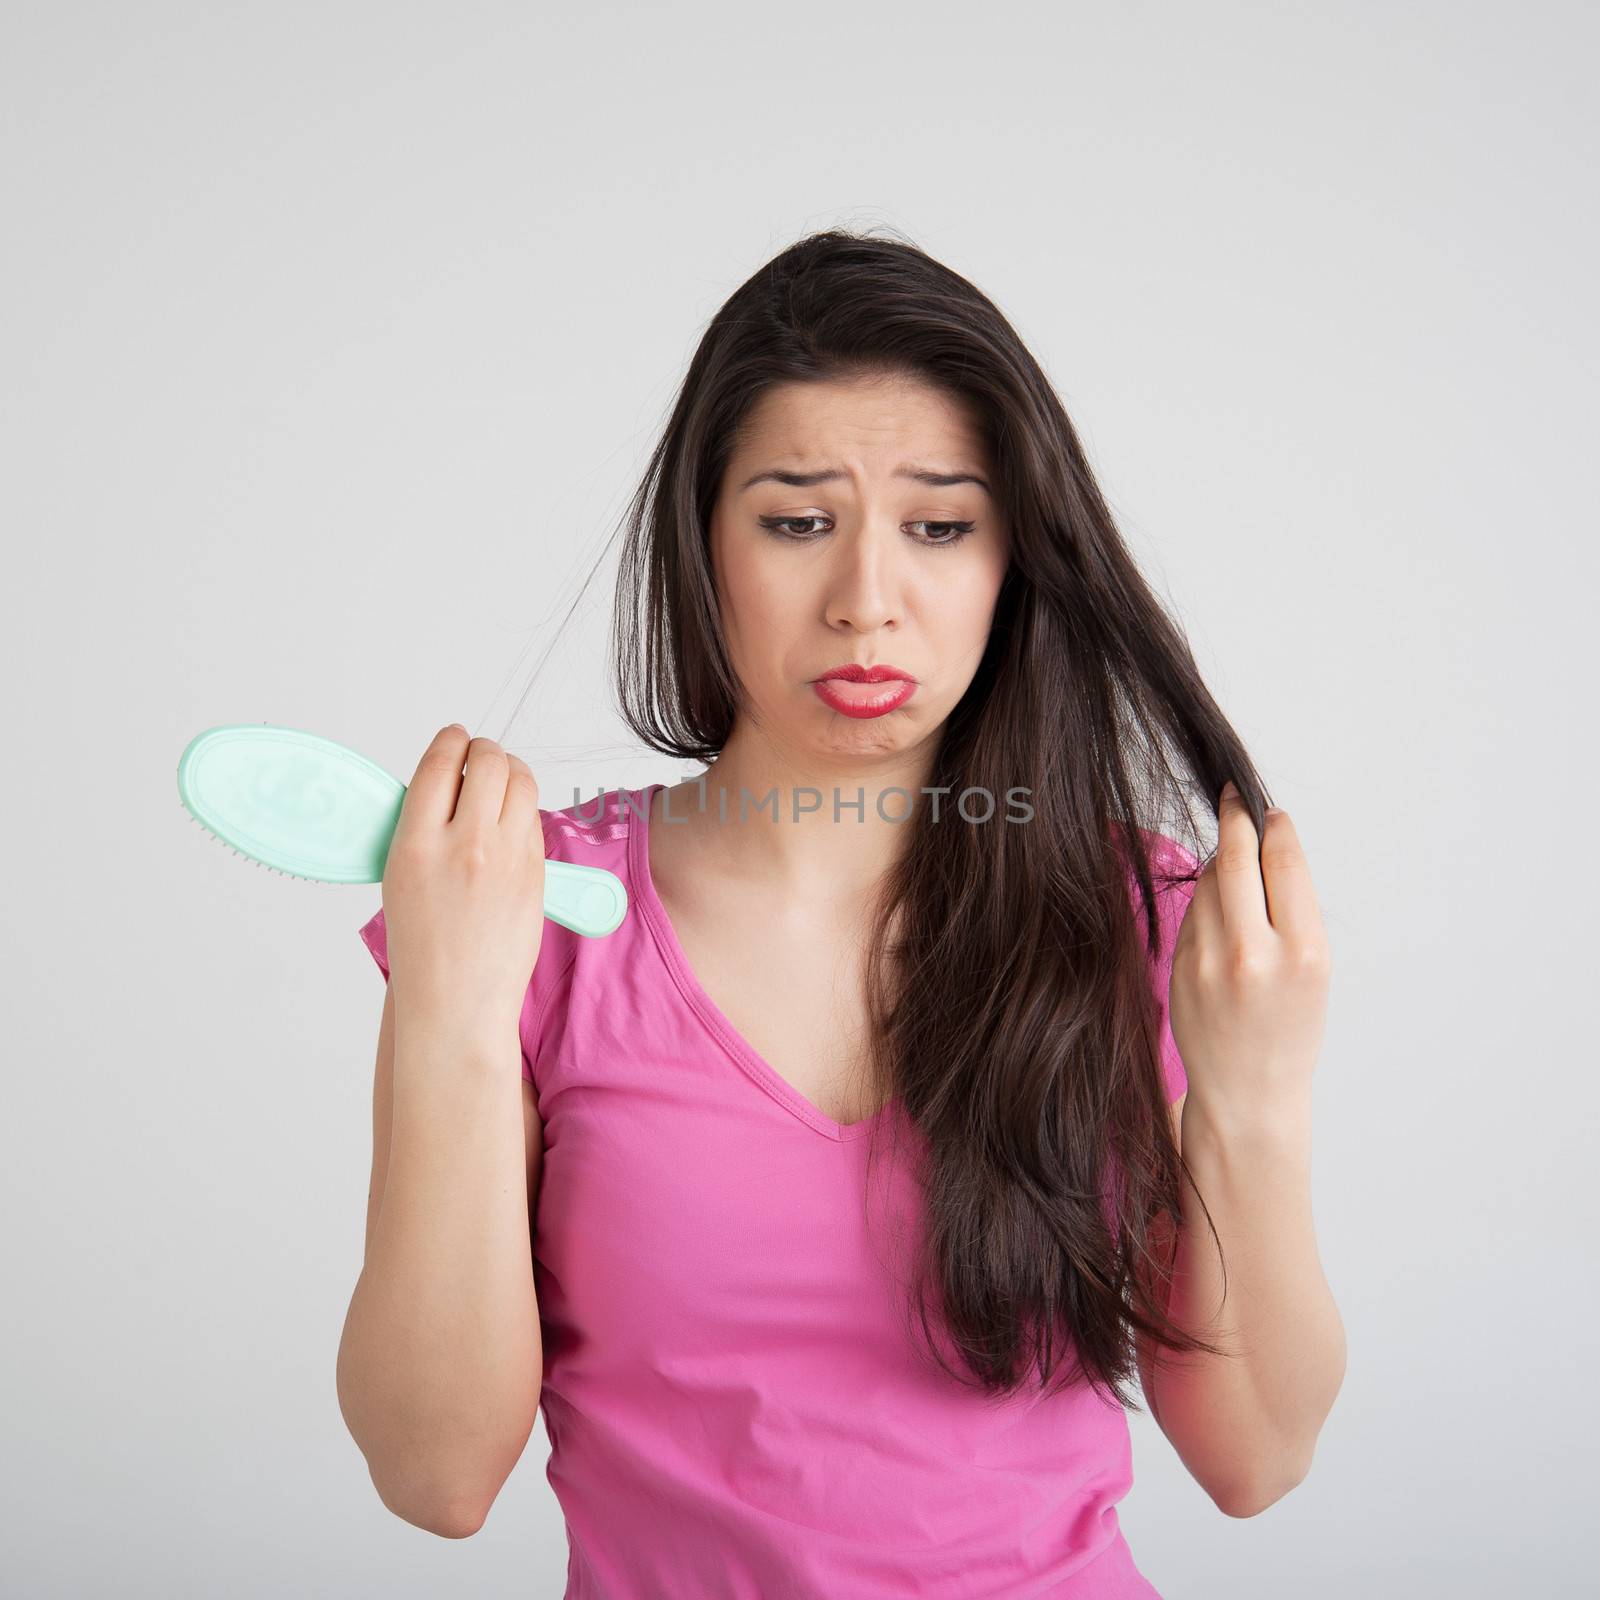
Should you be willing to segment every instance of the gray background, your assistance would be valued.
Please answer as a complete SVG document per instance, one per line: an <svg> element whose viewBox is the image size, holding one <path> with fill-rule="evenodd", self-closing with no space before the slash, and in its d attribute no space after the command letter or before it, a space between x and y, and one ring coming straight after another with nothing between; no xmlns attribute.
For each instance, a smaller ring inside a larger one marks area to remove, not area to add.
<svg viewBox="0 0 1600 1600"><path fill-rule="evenodd" d="M221 721L306 726L357 747L406 780L433 731L457 718L529 758L548 805L687 771L631 747L603 674L609 560L510 728L510 710L620 514L706 318L748 272L804 230L832 223L896 226L995 296L1059 387L1128 536L1309 850L1335 956L1333 1012L1316 1082L1315 1202L1324 1263L1349 1329L1350 1370L1307 1482L1256 1520L1218 1513L1147 1417L1135 1417L1136 1483L1121 1512L1134 1557L1167 1597L1570 1594L1588 1589L1595 1291L1587 823L1592 757L1596 217L1593 11L1574 4L701 6L58 4L3 7L0 375L8 762L4 1157L4 1591L16 1595L560 1595L566 1549L541 1426L479 1535L446 1542L386 1513L336 1407L334 1358L362 1247L380 975L356 936L380 891L301 884L236 860L185 817L173 779L186 740Z"/></svg>

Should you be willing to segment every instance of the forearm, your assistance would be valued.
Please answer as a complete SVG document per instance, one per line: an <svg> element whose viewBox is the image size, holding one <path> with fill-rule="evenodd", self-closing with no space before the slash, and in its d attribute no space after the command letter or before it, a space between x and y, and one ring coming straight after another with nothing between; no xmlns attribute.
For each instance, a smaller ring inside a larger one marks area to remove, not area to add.
<svg viewBox="0 0 1600 1600"><path fill-rule="evenodd" d="M1199 1201L1186 1182L1169 1309L1175 1322L1225 1347L1228 1356L1162 1357L1148 1401L1188 1469L1226 1511L1248 1515L1275 1501L1307 1473L1318 1434L1342 1383L1345 1364L1344 1328L1319 1260L1312 1216L1310 1184L1311 1116L1309 1100L1241 1113L1209 1105L1193 1092L1182 1107L1182 1152L1220 1239L1226 1265L1226 1297L1219 1253Z"/></svg>
<svg viewBox="0 0 1600 1600"><path fill-rule="evenodd" d="M440 1532L469 1532L519 1457L534 1423L542 1374L538 1313L533 1282L521 1078L507 1051L402 1033L396 1037L390 1150L381 1206L345 1324L338 1357L337 1382L340 1407L385 1503L400 1516Z"/></svg>

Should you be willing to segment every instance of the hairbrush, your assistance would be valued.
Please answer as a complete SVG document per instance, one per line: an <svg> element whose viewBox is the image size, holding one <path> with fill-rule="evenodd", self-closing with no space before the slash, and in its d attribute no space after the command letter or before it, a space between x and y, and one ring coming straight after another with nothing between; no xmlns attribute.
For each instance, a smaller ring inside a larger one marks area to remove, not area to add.
<svg viewBox="0 0 1600 1600"><path fill-rule="evenodd" d="M377 764L336 741L304 731L264 724L220 725L196 735L185 748L177 768L178 796L191 817L216 838L247 859L284 875L327 883L381 883L389 847L399 819L406 786ZM546 858L543 903L544 915L579 935L601 938L618 928L627 910L627 892L619 877L605 869Z"/></svg>

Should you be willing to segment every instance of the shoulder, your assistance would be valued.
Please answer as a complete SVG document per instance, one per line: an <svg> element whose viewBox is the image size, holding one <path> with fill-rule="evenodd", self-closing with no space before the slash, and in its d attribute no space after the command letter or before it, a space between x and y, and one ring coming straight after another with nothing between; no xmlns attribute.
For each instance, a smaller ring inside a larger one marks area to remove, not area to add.
<svg viewBox="0 0 1600 1600"><path fill-rule="evenodd" d="M1140 826L1136 832L1152 873L1160 877L1191 874L1198 865L1198 858L1181 842L1156 830ZM1128 834L1119 824L1112 822L1113 845L1131 873L1133 869L1131 852L1128 847Z"/></svg>
<svg viewBox="0 0 1600 1600"><path fill-rule="evenodd" d="M1199 858L1183 843L1156 830L1140 827L1137 832L1145 862L1151 877L1158 913L1164 919L1176 916L1180 919L1193 895L1200 866ZM1123 864L1130 891L1140 909L1137 871L1125 830L1113 823L1113 847Z"/></svg>
<svg viewBox="0 0 1600 1600"><path fill-rule="evenodd" d="M625 880L630 838L635 827L641 827L653 785L635 789L602 789L585 796L574 795L572 803L559 809L539 807L546 858L608 868Z"/></svg>
<svg viewBox="0 0 1600 1600"><path fill-rule="evenodd" d="M635 896L635 864L643 830L652 786L635 789L599 789L582 796L575 791L572 803L557 808L541 805L539 810L546 860L605 870L621 881L628 896L630 916ZM545 920L540 966L559 969L588 945L599 945L610 955L619 952L626 939L585 940L552 919Z"/></svg>
<svg viewBox="0 0 1600 1600"><path fill-rule="evenodd" d="M1114 824L1115 844L1121 858L1140 936L1149 956L1164 976L1170 969L1177 934L1195 893L1200 860L1185 844L1154 829L1137 829L1151 880L1159 943L1155 951L1148 948L1145 906L1126 836Z"/></svg>
<svg viewBox="0 0 1600 1600"><path fill-rule="evenodd" d="M563 807L538 807L546 859L606 870L621 880L630 899L630 917L635 891L630 865L632 832L650 795L648 786L642 789L603 789L575 797ZM585 938L550 917L544 920L541 943L522 1017L524 1047L538 1083L544 1071L544 1036L551 1019L565 1008L576 973L596 965L608 968L626 958L627 926L602 939Z"/></svg>

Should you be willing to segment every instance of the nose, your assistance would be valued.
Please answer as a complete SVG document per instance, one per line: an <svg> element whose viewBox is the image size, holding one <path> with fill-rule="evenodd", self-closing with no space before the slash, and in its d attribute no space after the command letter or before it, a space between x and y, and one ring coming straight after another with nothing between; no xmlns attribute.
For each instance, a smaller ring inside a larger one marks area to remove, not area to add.
<svg viewBox="0 0 1600 1600"><path fill-rule="evenodd" d="M845 538L835 541L827 583L826 617L830 626L865 633L898 625L903 606L898 558L900 533L896 527L882 528L868 521L861 524Z"/></svg>

